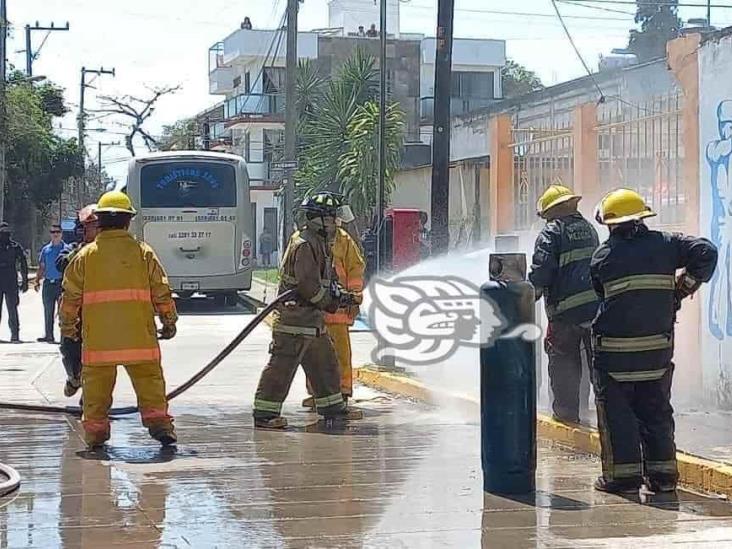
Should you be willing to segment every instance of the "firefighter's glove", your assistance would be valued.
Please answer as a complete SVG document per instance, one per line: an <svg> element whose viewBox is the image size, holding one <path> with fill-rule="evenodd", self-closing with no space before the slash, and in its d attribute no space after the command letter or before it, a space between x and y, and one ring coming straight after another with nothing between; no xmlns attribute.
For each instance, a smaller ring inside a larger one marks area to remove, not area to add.
<svg viewBox="0 0 732 549"><path fill-rule="evenodd" d="M693 295L698 290L702 283L687 273L683 273L676 279L675 293L674 297L677 305L677 309L680 308L682 300Z"/></svg>
<svg viewBox="0 0 732 549"><path fill-rule="evenodd" d="M169 340L174 338L177 332L176 325L174 324L165 324L159 331L159 340Z"/></svg>
<svg viewBox="0 0 732 549"><path fill-rule="evenodd" d="M74 365L74 371L78 372L81 371L81 362L82 358L81 341L77 339L76 340L68 337L61 337L60 351L64 361Z"/></svg>
<svg viewBox="0 0 732 549"><path fill-rule="evenodd" d="M339 306L344 308L349 307L356 305L360 303L358 295L354 292L343 291L340 296Z"/></svg>

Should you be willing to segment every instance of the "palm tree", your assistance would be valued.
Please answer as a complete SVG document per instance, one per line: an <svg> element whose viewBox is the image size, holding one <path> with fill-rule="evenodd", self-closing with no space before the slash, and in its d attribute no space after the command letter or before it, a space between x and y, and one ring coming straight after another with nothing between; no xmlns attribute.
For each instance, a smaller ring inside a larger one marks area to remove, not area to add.
<svg viewBox="0 0 732 549"><path fill-rule="evenodd" d="M335 79L327 82L318 75L314 65L307 63L300 64L298 79L298 104L300 139L299 146L299 168L295 175L296 193L299 199L312 193L325 189L344 193L357 215L368 215L375 206L378 177L378 132L379 128L378 75L374 58L358 48L340 69ZM397 103L391 101L387 108L387 193L392 189L393 173L398 165L403 139L403 115Z"/></svg>

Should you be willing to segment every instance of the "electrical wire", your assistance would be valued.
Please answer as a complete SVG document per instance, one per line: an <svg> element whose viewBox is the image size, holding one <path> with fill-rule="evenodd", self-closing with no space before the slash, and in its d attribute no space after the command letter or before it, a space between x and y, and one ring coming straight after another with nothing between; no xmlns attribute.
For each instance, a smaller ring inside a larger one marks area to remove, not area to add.
<svg viewBox="0 0 732 549"><path fill-rule="evenodd" d="M629 12L623 11L618 9L610 8L599 6L588 5L582 2L582 0L578 0L574 2L566 2L566 0L558 0L559 2L578 7L596 10L611 13L617 13L626 15L630 17L635 17L636 14Z"/></svg>
<svg viewBox="0 0 732 549"><path fill-rule="evenodd" d="M591 70L585 61L574 41L574 40L564 20L555 0L551 0L552 5L568 39L578 58L582 64L597 90L600 96L598 102L599 103L605 103L605 96L600 86Z"/></svg>
<svg viewBox="0 0 732 549"><path fill-rule="evenodd" d="M732 5L728 4L724 5L716 4L685 3L672 1L636 0L563 0L564 2L573 4L583 2L602 4L629 5L638 6L663 7L688 7L701 8L705 9L709 7L714 8L724 8L728 9L732 8Z"/></svg>

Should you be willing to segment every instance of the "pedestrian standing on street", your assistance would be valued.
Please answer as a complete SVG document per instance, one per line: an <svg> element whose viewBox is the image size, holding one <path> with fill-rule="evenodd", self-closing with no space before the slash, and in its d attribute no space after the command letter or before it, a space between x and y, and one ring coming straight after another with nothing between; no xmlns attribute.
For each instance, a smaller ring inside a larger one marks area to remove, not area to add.
<svg viewBox="0 0 732 549"><path fill-rule="evenodd" d="M356 303L346 307L341 307L334 313L326 312L324 316L326 329L333 343L339 366L341 378L341 393L345 402L353 395L352 353L349 329L354 323L359 311L359 305L362 301L364 282L365 261L358 246L342 225L353 222L355 218L350 207L337 197L336 236L332 246L332 264L339 283L344 289L354 295ZM304 407L314 408L315 404L312 387L308 381L307 386L308 393L312 396L305 399L302 403Z"/></svg>
<svg viewBox="0 0 732 549"><path fill-rule="evenodd" d="M0 221L0 321L2 313L2 306L4 300L7 310L12 343L20 343L19 330L20 326L18 313L19 295L19 290L24 293L28 291L28 266L25 254L21 246L11 238L12 232L8 223ZM19 275L21 279L20 286L18 281Z"/></svg>
<svg viewBox="0 0 732 549"><path fill-rule="evenodd" d="M537 301L543 296L548 320L548 327L544 344L549 360L548 368L553 397L552 409L554 418L560 421L579 423L581 399L586 406L589 396L589 381L585 390L581 389L583 355L588 369L591 363L591 340L590 325L597 311L598 302L590 279L590 261L593 253L599 244L597 233L592 225L578 212L577 207L581 198L566 187L552 184L543 194L537 205L537 214L547 222L536 240L529 279L535 288Z"/></svg>
<svg viewBox="0 0 732 549"><path fill-rule="evenodd" d="M272 235L267 228L260 234L259 241L259 249L262 260L263 266L270 267L271 265L271 255L274 250L274 240Z"/></svg>
<svg viewBox="0 0 732 549"><path fill-rule="evenodd" d="M355 305L358 297L338 286L332 274L332 260L329 247L336 233L337 198L331 193L323 192L306 199L300 207L305 214L305 227L291 239L284 256L280 273L279 295L295 289L298 297L278 306L273 323L273 338L270 347L270 360L261 375L255 397L253 414L255 427L283 429L288 425L281 413L282 405L288 394L297 368L301 363L313 390L317 412L327 418L362 419L361 410L349 410L343 399L340 386L341 377L337 358L332 341L325 328L324 312L335 312L341 307Z"/></svg>
<svg viewBox="0 0 732 549"><path fill-rule="evenodd" d="M652 492L675 491L678 477L674 431L673 409L670 402L673 372L674 324L683 299L693 295L703 282L711 280L717 261L717 249L708 239L650 230L642 220L655 215L635 191L620 188L605 196L598 208L597 219L610 228L610 236L595 252L591 261L591 274L593 285L600 299L599 311L592 325L594 382L601 447L602 475L594 484L597 490L618 493L636 493L644 481Z"/></svg>
<svg viewBox="0 0 732 549"><path fill-rule="evenodd" d="M173 419L169 414L158 339L172 339L176 333L177 314L167 277L153 249L146 244L138 242L128 231L130 223L136 212L126 194L112 190L101 197L96 211L100 232L95 241L83 247L65 269L60 313L62 336L78 342L81 338L81 319L83 315L82 370L83 410L82 423L86 443L91 449L103 445L110 437L109 410L111 406L118 365L124 365L134 387L143 424L151 436L165 446L176 443ZM158 338L154 317L156 312L162 324Z"/></svg>
<svg viewBox="0 0 732 549"><path fill-rule="evenodd" d="M62 239L62 227L55 223L50 230L50 242L41 249L38 261L39 266L34 283L34 288L37 292L42 284L42 298L44 310L44 321L45 335L36 340L40 342L55 343L54 326L56 311L56 305L61 292L62 275L56 267L56 260L66 246Z"/></svg>
<svg viewBox="0 0 732 549"><path fill-rule="evenodd" d="M63 277L66 268L71 261L84 246L94 241L98 232L98 220L95 213L97 205L93 204L84 207L78 213L75 225L75 234L76 242L67 246L59 255L56 261L56 267ZM60 348L63 363L67 376L64 388L64 395L71 398L81 387L81 372L82 368L81 339L75 340L62 336ZM80 328L79 333L84 332Z"/></svg>

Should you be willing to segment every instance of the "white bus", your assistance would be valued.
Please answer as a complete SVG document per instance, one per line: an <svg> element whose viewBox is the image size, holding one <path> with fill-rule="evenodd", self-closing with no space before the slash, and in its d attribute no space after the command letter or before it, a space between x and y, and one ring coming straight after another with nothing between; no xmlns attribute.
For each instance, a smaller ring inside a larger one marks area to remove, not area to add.
<svg viewBox="0 0 732 549"><path fill-rule="evenodd" d="M130 197L138 213L133 221L132 230L138 238L150 244L156 251L167 272L172 288L180 297L187 298L196 293L212 296L229 304L235 303L237 291L250 289L254 257L249 182L244 158L234 155L202 151L171 151L132 158L129 163L128 175L124 190Z"/></svg>

